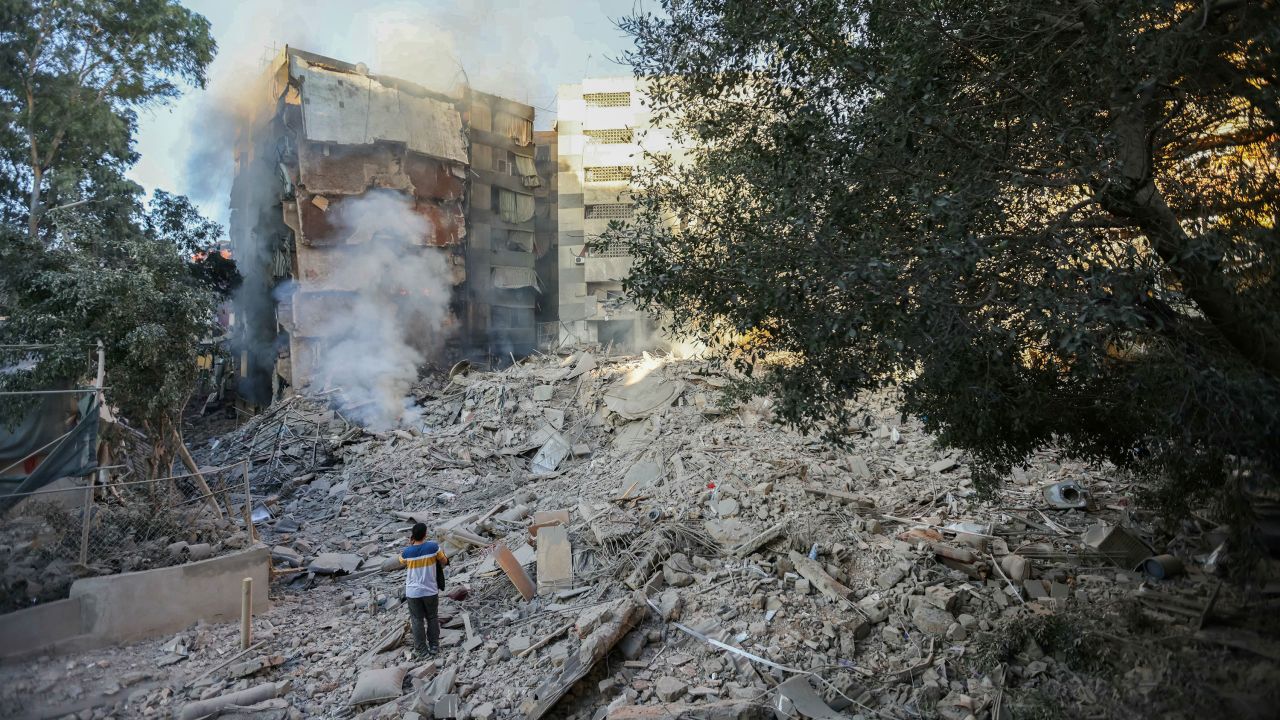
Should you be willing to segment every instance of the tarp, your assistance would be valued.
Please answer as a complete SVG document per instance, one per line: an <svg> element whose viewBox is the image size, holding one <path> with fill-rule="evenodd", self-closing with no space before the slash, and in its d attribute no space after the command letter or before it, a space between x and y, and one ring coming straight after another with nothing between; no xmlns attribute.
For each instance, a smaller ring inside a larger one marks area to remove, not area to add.
<svg viewBox="0 0 1280 720"><path fill-rule="evenodd" d="M43 460L28 476L20 477L12 475L13 469L6 471L5 495L0 495L0 514L5 513L22 498L18 494L35 491L62 477L85 475L97 469L96 450L100 412L95 398L88 396L82 403L81 421L63 436L41 452L46 454ZM26 449L27 453L37 450L41 445L37 444ZM15 442L0 440L7 447L13 447ZM4 437L5 429L0 428L0 437ZM17 469L20 473L23 465L18 462ZM15 460L22 458L20 453Z"/></svg>
<svg viewBox="0 0 1280 720"><path fill-rule="evenodd" d="M72 428L78 411L75 395L70 393L53 393L40 396L34 406L20 419L11 424L0 420L0 481L16 481L26 477L30 468L24 468L24 464L35 465L35 460L25 463L23 459L37 452L37 458L47 454L51 448L36 452L42 447L52 442Z"/></svg>

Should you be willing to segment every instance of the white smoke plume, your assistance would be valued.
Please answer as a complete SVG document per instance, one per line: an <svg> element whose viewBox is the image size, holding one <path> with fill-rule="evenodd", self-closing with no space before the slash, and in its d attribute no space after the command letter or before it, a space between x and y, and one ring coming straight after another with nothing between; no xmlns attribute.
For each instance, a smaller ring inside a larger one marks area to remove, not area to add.
<svg viewBox="0 0 1280 720"><path fill-rule="evenodd" d="M318 356L315 376L320 386L341 389L345 415L377 431L415 423L418 414L407 396L420 367L445 340L451 286L449 265L445 250L423 246L431 238L432 226L412 211L408 198L396 193L374 192L335 205L336 223L354 250L335 272L340 272L342 286L359 288L345 306L336 309L320 324L319 331L326 339Z"/></svg>

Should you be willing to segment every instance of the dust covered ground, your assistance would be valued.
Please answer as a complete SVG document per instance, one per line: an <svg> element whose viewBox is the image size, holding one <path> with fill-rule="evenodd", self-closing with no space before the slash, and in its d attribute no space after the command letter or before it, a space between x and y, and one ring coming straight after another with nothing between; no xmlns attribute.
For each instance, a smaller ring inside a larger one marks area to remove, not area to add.
<svg viewBox="0 0 1280 720"><path fill-rule="evenodd" d="M900 416L891 393L864 399L845 450L772 424L767 400L722 408L727 372L706 360L648 357L598 357L583 352L536 357L498 372L469 371L434 378L415 389L415 425L376 435L350 425L330 405L338 397L294 398L195 449L199 461L214 466L252 456L254 494L272 515L256 528L276 563L271 609L254 618L254 648L241 654L237 624L198 625L172 636L72 656L46 657L0 667L0 715L7 717L201 717L193 703L256 688L251 702L221 707L221 717L701 718L794 717L910 718L1129 717L1270 717L1280 692L1271 563L1251 560L1251 583L1227 581L1230 532L1204 515L1162 532L1134 501L1135 488L1115 472L1042 452L990 501L977 497L964 456L939 450L914 419ZM433 660L414 659L407 641L402 572L382 569L417 520L427 522L452 559L442 607L443 652ZM1134 569L1134 555L1177 555L1186 571L1159 581ZM497 562L501 545L525 568L538 594L527 602ZM1079 486L1083 509L1053 509L1043 488L1064 480ZM530 526L568 539L567 555L546 543L540 558ZM1094 548L1083 537L1094 526L1108 541ZM361 677L368 702L352 704Z"/></svg>

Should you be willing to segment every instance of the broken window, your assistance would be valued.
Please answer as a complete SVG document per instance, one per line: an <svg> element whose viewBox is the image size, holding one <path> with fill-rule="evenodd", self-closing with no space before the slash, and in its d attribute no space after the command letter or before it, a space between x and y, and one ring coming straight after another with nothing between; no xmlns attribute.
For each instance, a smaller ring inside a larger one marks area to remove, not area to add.
<svg viewBox="0 0 1280 720"><path fill-rule="evenodd" d="M601 144L625 144L633 142L633 130L629 128L622 128L620 129L584 130L584 135L593 142Z"/></svg>
<svg viewBox="0 0 1280 720"><path fill-rule="evenodd" d="M634 208L631 204L623 203L607 203L605 204L597 204L585 206L585 219L589 220L596 219L628 219L632 217Z"/></svg>
<svg viewBox="0 0 1280 720"><path fill-rule="evenodd" d="M532 144L532 120L515 116L509 113L499 111L494 113L493 120L493 132L510 138L518 145L523 147Z"/></svg>
<svg viewBox="0 0 1280 720"><path fill-rule="evenodd" d="M592 166L585 168L585 180L588 182L629 182L632 176L633 168L629 166Z"/></svg>
<svg viewBox="0 0 1280 720"><path fill-rule="evenodd" d="M494 229L492 233L492 239L491 246L494 251L507 251L531 253L534 251L534 233L528 231L499 229Z"/></svg>
<svg viewBox="0 0 1280 720"><path fill-rule="evenodd" d="M490 307L490 320L489 324L491 328L518 328L531 326L533 321L531 309L516 307L509 307L494 305Z"/></svg>
<svg viewBox="0 0 1280 720"><path fill-rule="evenodd" d="M600 92L596 93L584 93L583 98L587 107L629 107L631 104L631 96L630 92Z"/></svg>

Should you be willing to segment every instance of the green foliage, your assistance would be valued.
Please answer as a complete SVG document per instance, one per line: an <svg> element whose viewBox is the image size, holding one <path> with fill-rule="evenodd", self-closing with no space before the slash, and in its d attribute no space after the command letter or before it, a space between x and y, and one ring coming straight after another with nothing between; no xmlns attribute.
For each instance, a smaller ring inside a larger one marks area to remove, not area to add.
<svg viewBox="0 0 1280 720"><path fill-rule="evenodd" d="M1072 2L845 0L734 2L692 0L664 3L664 15L639 14L622 22L637 44L628 60L648 81L653 117L692 149L640 173L636 223L607 231L603 242L630 243L636 258L627 288L642 307L664 310L675 330L713 343L778 398L778 419L839 441L851 419L849 401L862 391L899 384L909 411L945 444L969 451L987 484L1050 443L1083 458L1110 461L1163 482L1170 508L1217 495L1235 470L1280 469L1280 239L1276 230L1280 204L1280 7L1273 3L1182 4L1126 0L1101 6Z"/></svg>
<svg viewBox="0 0 1280 720"><path fill-rule="evenodd" d="M123 174L137 158L132 146L138 108L177 96L179 80L200 86L215 48L207 21L170 0L0 0L0 215L0 343L48 345L38 352L8 351L0 360L13 371L0 375L0 388L46 388L61 382L92 379L97 341L104 342L110 402L151 431L158 450L194 379L197 343L209 333L218 292L227 293L239 279L233 268L220 261L190 262L195 254L208 250L221 236L221 227L199 216L187 199L158 190L148 206L141 201L141 189ZM10 419L24 407L9 400L0 410Z"/></svg>
<svg viewBox="0 0 1280 720"><path fill-rule="evenodd" d="M985 669L990 670L1002 663L1010 663L1026 647L1028 639L1035 641L1042 651L1075 671L1093 673L1100 672L1108 668L1106 644L1088 630L1095 618L1080 612L1058 614L1026 616L1003 622L991 632L980 635L976 648L976 654Z"/></svg>

